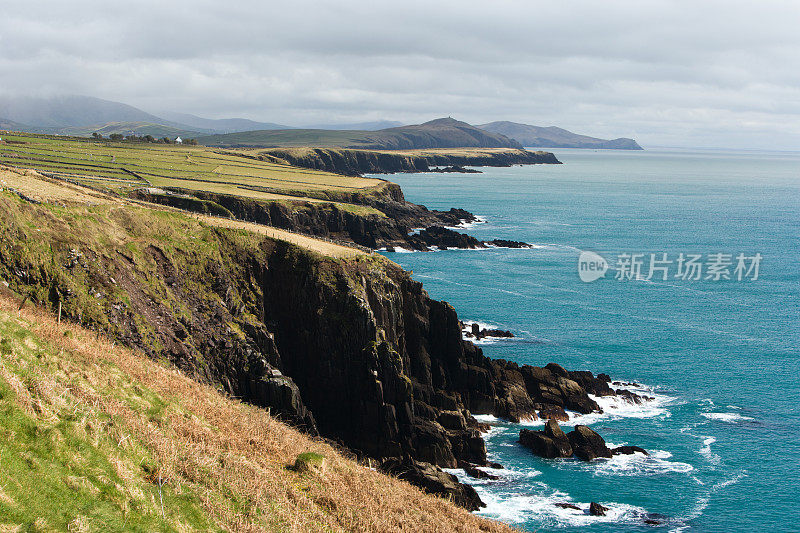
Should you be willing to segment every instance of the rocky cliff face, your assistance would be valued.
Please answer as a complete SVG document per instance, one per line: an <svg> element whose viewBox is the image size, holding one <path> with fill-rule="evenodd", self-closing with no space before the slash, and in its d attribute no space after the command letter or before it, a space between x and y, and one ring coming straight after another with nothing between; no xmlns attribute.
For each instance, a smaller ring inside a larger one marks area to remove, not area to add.
<svg viewBox="0 0 800 533"><path fill-rule="evenodd" d="M456 311L447 303L430 299L420 284L399 267L383 262L315 263L294 248L279 244L268 260L263 288L266 323L275 334L275 342L282 356L282 371L294 379L306 404L313 413L321 433L367 455L380 458L408 456L444 467L454 467L461 461L486 465L485 447L473 413L489 414L513 420L563 413L565 408L587 413L599 408L583 387L558 365L539 368L486 358L477 346L464 340ZM586 372L577 376L599 391L605 378L598 379Z"/></svg>
<svg viewBox="0 0 800 533"><path fill-rule="evenodd" d="M166 358L198 379L215 383L233 395L268 408L294 425L336 440L360 454L380 459L394 458L405 464L421 461L444 467L455 467L461 462L486 465L486 451L475 412L511 419L565 416L564 408L586 413L599 407L586 393L615 394L607 385L608 377L568 371L554 364L539 368L486 358L479 347L462 339L461 325L452 305L431 299L410 274L377 255L344 261L324 258L284 242L227 230L209 228L184 215L131 208L59 211L0 194L0 280L8 281L10 288L50 307L61 303L66 317L102 331L157 358Z"/></svg>
<svg viewBox="0 0 800 533"><path fill-rule="evenodd" d="M440 227L427 239L408 235L413 228L440 226L454 226L465 221L474 221L476 216L464 210L454 208L447 211L429 210L423 206L404 201L400 188L394 184L388 184L380 194L358 196L355 200L360 204L377 209L385 215L355 213L339 207L334 203L295 201L291 202L261 201L238 196L179 189L173 189L169 192L142 188L131 195L137 199L171 206L186 210L234 218L326 238L352 243L372 249L388 246L402 246L423 250L432 245L446 245L452 247L474 247L481 244L475 239ZM354 201L350 196L340 197L333 196L331 201L347 200Z"/></svg>
<svg viewBox="0 0 800 533"><path fill-rule="evenodd" d="M415 154L336 148L314 148L300 149L296 148L286 149L275 148L262 151L261 158L286 163L296 166L349 175L407 172L427 172L433 167L472 166L510 166L516 164L561 164L553 154L548 152L533 152L521 149L454 154L434 152Z"/></svg>

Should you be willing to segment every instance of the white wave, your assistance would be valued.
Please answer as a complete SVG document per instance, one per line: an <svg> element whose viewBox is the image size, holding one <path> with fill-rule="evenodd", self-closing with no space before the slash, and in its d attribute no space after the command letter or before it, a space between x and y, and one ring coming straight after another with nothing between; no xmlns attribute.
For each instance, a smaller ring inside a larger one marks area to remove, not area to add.
<svg viewBox="0 0 800 533"><path fill-rule="evenodd" d="M542 490L542 494L523 494L513 493L505 494L488 491L479 486L475 487L482 500L488 505L477 514L508 523L517 523L534 522L545 527L557 527L561 526L582 527L600 523L640 522L647 513L644 509L635 506L610 502L599 502L608 509L605 516L593 516L589 514L589 503L573 502L569 495L563 492L550 489L541 483L536 485ZM579 509L557 507L556 503L566 503L576 505Z"/></svg>
<svg viewBox="0 0 800 533"><path fill-rule="evenodd" d="M489 414L473 414L472 416L479 422L491 424L498 422L500 419L493 415Z"/></svg>
<svg viewBox="0 0 800 533"><path fill-rule="evenodd" d="M471 321L463 321L464 326L462 329L462 339L470 341L477 345L484 345L493 344L500 341L506 341L514 339L514 337L511 338L507 337L499 337L487 336L480 339L468 336L467 333L471 334L472 330L472 324L477 324L480 330L498 329L497 325L475 321Z"/></svg>
<svg viewBox="0 0 800 533"><path fill-rule="evenodd" d="M417 250L407 249L404 248L399 246L393 246L393 252L396 253L414 253L418 252ZM386 252L388 251L386 247L383 247L378 249L375 251L382 252Z"/></svg>
<svg viewBox="0 0 800 533"><path fill-rule="evenodd" d="M721 457L712 451L710 446L718 440L714 437L710 436L706 436L703 441L703 445L698 452L701 455L707 459L711 464L718 465L721 461Z"/></svg>
<svg viewBox="0 0 800 533"><path fill-rule="evenodd" d="M699 413L703 416L709 419L729 423L735 423L754 420L752 417L741 415L737 413L728 413L708 412L706 413Z"/></svg>
<svg viewBox="0 0 800 533"><path fill-rule="evenodd" d="M536 419L530 419L520 420L518 425L528 427L533 427L544 426L548 419L538 418Z"/></svg>
<svg viewBox="0 0 800 533"><path fill-rule="evenodd" d="M734 476L726 480L717 483L710 487L707 493L699 496L694 506L683 519L685 521L694 520L700 517L705 509L708 507L712 495L721 489L734 484L746 476L746 472L739 472Z"/></svg>
<svg viewBox="0 0 800 533"><path fill-rule="evenodd" d="M662 450L652 450L648 456L638 452L631 454L620 454L603 461L596 461L589 463L573 463L581 468L593 470L595 475L616 476L647 476L662 475L668 473L687 473L695 470L693 466L686 463L667 460L672 457L672 453Z"/></svg>
<svg viewBox="0 0 800 533"><path fill-rule="evenodd" d="M448 229L454 230L465 229L469 229L481 224L484 224L488 222L487 218L476 214L476 218L473 222L469 222L462 220L458 225L452 226L444 226Z"/></svg>
<svg viewBox="0 0 800 533"><path fill-rule="evenodd" d="M530 468L524 470L509 468L501 468L497 469L488 467L478 467L478 469L495 476L500 479L486 479L474 478L468 475L463 469L457 468L443 468L443 470L456 476L460 482L476 487L493 484L502 484L511 481L517 481L530 479L542 475L540 471Z"/></svg>
<svg viewBox="0 0 800 533"><path fill-rule="evenodd" d="M625 418L643 418L666 417L672 416L666 407L676 399L670 396L654 393L652 389L640 386L636 387L626 387L626 389L637 394L655 398L651 400L644 400L639 404L628 401L622 396L599 396L589 395L600 407L604 411L600 413L596 412L587 414L568 412L570 419L569 423L577 423L588 425L603 420L615 420Z"/></svg>

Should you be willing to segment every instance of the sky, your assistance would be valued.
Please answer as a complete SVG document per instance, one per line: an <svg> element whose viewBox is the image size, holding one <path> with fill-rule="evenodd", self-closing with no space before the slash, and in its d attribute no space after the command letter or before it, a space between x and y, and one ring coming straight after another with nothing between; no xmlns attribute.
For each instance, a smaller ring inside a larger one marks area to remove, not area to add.
<svg viewBox="0 0 800 533"><path fill-rule="evenodd" d="M555 125L600 138L633 137L644 146L684 146L800 150L800 1L629 0L487 1L272 1L138 0L132 2L40 0L2 0L0 23L0 91L28 94L82 94L127 103L153 113L166 110L216 118L240 117L291 125L352 122L386 119L412 124L448 115L475 124L502 119L544 126Z"/></svg>

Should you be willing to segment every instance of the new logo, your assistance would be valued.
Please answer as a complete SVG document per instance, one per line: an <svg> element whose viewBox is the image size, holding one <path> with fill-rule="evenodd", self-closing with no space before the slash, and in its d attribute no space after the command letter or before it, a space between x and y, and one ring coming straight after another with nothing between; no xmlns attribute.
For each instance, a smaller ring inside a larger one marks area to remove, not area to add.
<svg viewBox="0 0 800 533"><path fill-rule="evenodd" d="M591 282L603 277L608 269L608 263L603 257L593 252L587 251L582 251L578 260L578 272L580 279L584 282Z"/></svg>

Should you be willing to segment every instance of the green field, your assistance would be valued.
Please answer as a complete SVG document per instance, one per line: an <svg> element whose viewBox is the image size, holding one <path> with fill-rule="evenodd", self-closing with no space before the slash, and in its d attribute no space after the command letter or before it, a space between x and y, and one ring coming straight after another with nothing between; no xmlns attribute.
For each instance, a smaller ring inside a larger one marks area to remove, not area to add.
<svg viewBox="0 0 800 533"><path fill-rule="evenodd" d="M368 193L385 185L382 180L346 176L292 166L233 152L223 152L208 147L124 142L30 134L3 134L0 146L0 163L20 168L29 168L72 179L84 184L124 193L140 187L177 188L241 196L260 200L317 202L324 201L310 197L322 196L326 193ZM381 213L366 206L337 202L327 202L360 214Z"/></svg>

